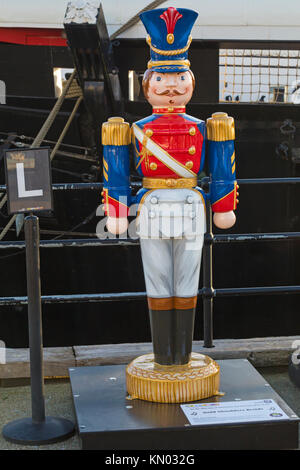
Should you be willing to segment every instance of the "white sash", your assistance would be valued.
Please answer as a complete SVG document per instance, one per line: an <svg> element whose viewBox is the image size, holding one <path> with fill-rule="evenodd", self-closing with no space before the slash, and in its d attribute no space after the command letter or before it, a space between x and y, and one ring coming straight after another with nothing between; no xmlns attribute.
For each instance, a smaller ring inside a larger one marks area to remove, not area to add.
<svg viewBox="0 0 300 470"><path fill-rule="evenodd" d="M140 143L159 160L178 175L186 178L195 177L195 173L191 171L177 161L163 149L157 144L148 137L137 125L133 124L133 131L135 136Z"/></svg>

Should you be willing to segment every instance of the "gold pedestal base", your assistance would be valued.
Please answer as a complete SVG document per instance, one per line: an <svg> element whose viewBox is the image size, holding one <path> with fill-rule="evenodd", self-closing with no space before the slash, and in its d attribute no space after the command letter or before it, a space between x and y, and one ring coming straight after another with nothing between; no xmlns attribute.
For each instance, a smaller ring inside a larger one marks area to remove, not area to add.
<svg viewBox="0 0 300 470"><path fill-rule="evenodd" d="M164 403L182 403L204 399L219 394L219 383L220 367L216 362L207 356L196 353L192 353L190 362L185 365L164 366L154 363L154 354L149 354L141 356L133 360L126 368L126 380L128 393L132 399L136 398L148 401Z"/></svg>

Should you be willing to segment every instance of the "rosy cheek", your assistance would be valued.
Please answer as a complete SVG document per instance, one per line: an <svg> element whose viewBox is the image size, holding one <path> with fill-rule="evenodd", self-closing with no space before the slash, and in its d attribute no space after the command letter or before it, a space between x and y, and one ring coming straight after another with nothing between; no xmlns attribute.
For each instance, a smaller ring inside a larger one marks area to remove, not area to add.
<svg viewBox="0 0 300 470"><path fill-rule="evenodd" d="M153 86L149 86L148 91L148 92L152 94L155 93L156 90L155 89Z"/></svg>
<svg viewBox="0 0 300 470"><path fill-rule="evenodd" d="M157 93L162 93L160 92L164 91L164 87L162 86L154 86L156 87L152 87L152 90L151 88L152 93L156 94Z"/></svg>
<svg viewBox="0 0 300 470"><path fill-rule="evenodd" d="M149 89L151 89L155 92L158 88L159 89L161 84L158 82L155 81L149 84Z"/></svg>

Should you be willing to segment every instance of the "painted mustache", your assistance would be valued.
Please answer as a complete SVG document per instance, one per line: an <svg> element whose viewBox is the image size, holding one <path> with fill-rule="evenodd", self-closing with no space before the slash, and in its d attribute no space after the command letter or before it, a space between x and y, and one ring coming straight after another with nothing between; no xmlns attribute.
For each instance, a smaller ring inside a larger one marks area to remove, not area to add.
<svg viewBox="0 0 300 470"><path fill-rule="evenodd" d="M175 89L176 90L166 90L160 93L156 92L156 95L160 96L167 95L165 96L169 96L171 97L176 95L179 96L186 94L184 93L186 92L182 93Z"/></svg>

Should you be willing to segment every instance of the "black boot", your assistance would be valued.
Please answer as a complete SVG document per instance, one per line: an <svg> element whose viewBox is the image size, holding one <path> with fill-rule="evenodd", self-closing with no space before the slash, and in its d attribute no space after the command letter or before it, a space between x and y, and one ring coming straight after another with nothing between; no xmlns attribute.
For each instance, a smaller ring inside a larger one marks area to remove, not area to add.
<svg viewBox="0 0 300 470"><path fill-rule="evenodd" d="M161 365L170 365L174 364L175 357L174 352L173 324L174 316L174 310L149 310L151 330L153 347L154 357L154 362Z"/></svg>
<svg viewBox="0 0 300 470"><path fill-rule="evenodd" d="M178 365L187 364L190 359L194 329L195 309L189 309L177 310L149 310L154 356L154 361L161 365Z"/></svg>
<svg viewBox="0 0 300 470"><path fill-rule="evenodd" d="M174 329L175 327L174 336L174 354L175 364L187 364L190 360L192 349L192 344L194 332L195 310L195 309L174 310Z"/></svg>

